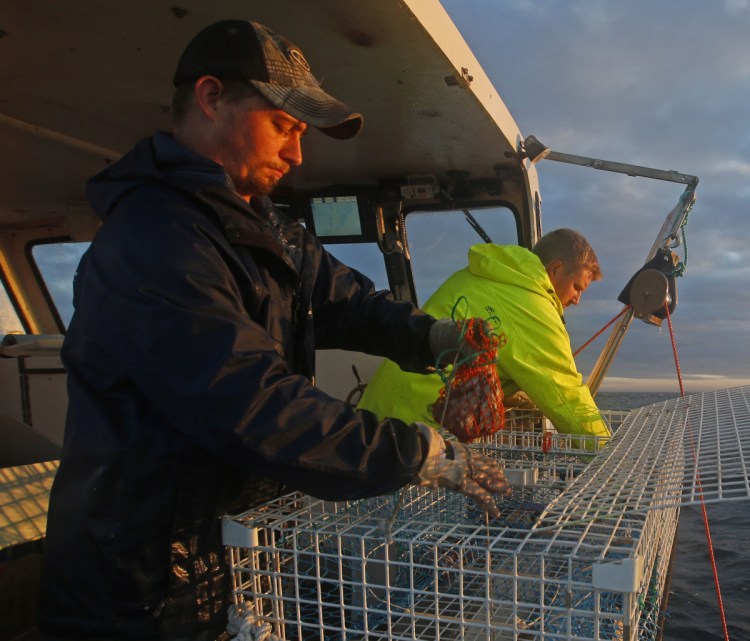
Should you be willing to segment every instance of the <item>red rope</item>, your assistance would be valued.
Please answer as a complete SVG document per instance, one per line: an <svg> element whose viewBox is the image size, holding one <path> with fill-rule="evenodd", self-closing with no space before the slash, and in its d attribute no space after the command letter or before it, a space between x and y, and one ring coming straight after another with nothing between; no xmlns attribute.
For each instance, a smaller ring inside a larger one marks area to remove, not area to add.
<svg viewBox="0 0 750 641"><path fill-rule="evenodd" d="M715 587L725 641L729 641L729 637L724 606L720 586L717 567L714 552L708 517L703 495L702 484L699 471L696 471L696 485L701 506L709 556L713 574ZM679 384L681 397L685 397L681 371L679 363L677 348L673 330L669 308L669 304L665 303L665 308L676 368ZM687 426L693 458L695 462L697 458L693 435L689 420Z"/></svg>
<svg viewBox="0 0 750 641"><path fill-rule="evenodd" d="M627 304L621 311L604 326L586 342L573 353L574 358L576 356L592 342L600 335L611 325L627 311L631 307Z"/></svg>
<svg viewBox="0 0 750 641"><path fill-rule="evenodd" d="M665 303L666 317L668 324L669 331L673 352L681 396L684 398L685 396L681 371L678 355L676 343L674 335L668 303Z"/></svg>

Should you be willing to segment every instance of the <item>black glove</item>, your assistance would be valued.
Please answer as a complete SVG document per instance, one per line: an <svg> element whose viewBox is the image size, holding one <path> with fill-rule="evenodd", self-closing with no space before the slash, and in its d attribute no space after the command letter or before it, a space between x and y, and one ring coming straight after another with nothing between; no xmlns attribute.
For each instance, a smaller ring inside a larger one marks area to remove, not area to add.
<svg viewBox="0 0 750 641"><path fill-rule="evenodd" d="M442 368L455 363L460 364L467 361L471 361L475 358L477 353L473 347L464 340L461 326L452 320L448 319L440 319L435 322L430 329L429 338L430 349L438 366ZM492 326L485 321L481 322L481 332L488 336L492 334Z"/></svg>

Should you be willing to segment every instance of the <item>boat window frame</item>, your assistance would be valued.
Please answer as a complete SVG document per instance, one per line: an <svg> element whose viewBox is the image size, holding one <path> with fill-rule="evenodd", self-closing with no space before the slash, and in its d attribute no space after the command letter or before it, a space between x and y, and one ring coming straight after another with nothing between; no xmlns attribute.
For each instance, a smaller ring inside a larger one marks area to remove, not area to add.
<svg viewBox="0 0 750 641"><path fill-rule="evenodd" d="M31 326L26 315L23 310L13 290L10 285L10 280L4 270L0 268L0 284L7 300L16 317L23 332L27 334L31 332Z"/></svg>

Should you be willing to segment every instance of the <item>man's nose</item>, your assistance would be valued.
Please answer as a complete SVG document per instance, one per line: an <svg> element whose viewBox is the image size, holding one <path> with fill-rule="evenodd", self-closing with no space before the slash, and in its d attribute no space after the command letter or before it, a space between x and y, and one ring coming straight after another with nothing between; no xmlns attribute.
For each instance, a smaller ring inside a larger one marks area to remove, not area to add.
<svg viewBox="0 0 750 641"><path fill-rule="evenodd" d="M291 134L282 148L280 155L285 162L292 166L298 166L302 164L301 134Z"/></svg>

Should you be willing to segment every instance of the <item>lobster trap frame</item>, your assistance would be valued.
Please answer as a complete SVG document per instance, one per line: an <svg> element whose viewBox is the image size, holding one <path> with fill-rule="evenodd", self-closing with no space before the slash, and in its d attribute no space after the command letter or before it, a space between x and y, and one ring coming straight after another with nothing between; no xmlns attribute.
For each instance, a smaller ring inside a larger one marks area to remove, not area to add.
<svg viewBox="0 0 750 641"><path fill-rule="evenodd" d="M490 520L461 494L410 486L399 504L397 495L350 502L324 502L296 492L224 520L225 543L229 547L236 604L280 640L366 640L413 641L424 639L479 641L550 639L656 639L670 558L679 516L679 487L667 491L675 505L657 510L613 510L611 505L584 515L559 508L576 500L575 489L613 444L594 456L592 439L545 434L538 414L521 412L509 414L507 429L474 446L502 461L514 485L511 497L500 501L501 517ZM612 441L629 440L627 424ZM616 426L625 413L611 413L608 418Z"/></svg>

